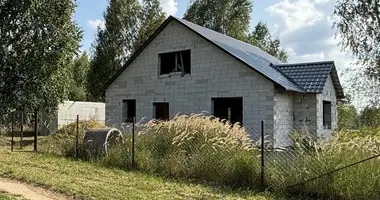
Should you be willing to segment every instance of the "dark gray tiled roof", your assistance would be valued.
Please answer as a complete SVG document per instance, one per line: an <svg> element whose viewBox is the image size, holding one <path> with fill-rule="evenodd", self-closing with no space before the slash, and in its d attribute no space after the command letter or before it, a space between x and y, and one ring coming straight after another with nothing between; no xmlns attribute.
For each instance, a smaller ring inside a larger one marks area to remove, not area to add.
<svg viewBox="0 0 380 200"><path fill-rule="evenodd" d="M305 92L310 93L321 93L323 90L327 80L327 79L330 74L338 97L339 98L343 98L343 92L339 80L335 67L334 62L332 61L326 61L322 62L312 62L308 63L288 64L272 65L276 68L302 88Z"/></svg>
<svg viewBox="0 0 380 200"><path fill-rule="evenodd" d="M252 68L274 82L286 89L286 90L298 92L304 92L298 85L294 83L285 76L275 68L270 66L270 63L277 64L282 64L282 62L277 59L259 48L228 36L206 28L182 19L176 18L179 22L207 39L234 56L239 59Z"/></svg>
<svg viewBox="0 0 380 200"><path fill-rule="evenodd" d="M274 65L277 68L302 88L305 92L312 93L318 93L322 92L329 74L330 74L331 70L333 66L333 62L322 62L318 63L314 63L294 64Z"/></svg>

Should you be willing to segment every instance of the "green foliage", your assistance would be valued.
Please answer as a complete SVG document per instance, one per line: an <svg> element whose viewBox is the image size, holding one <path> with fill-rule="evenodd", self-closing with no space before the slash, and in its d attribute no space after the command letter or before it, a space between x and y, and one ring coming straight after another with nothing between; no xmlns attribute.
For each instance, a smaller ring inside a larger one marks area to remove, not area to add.
<svg viewBox="0 0 380 200"><path fill-rule="evenodd" d="M86 52L85 53L84 51L80 57L76 57L73 62L72 69L73 78L70 84L68 99L74 101L86 101L87 99L86 84L87 86L87 76L90 66L89 58L88 57Z"/></svg>
<svg viewBox="0 0 380 200"><path fill-rule="evenodd" d="M38 147L40 151L46 153L50 153L70 157L74 157L76 149L75 150L76 140L76 122L74 122L62 127L54 134L48 136L39 140L38 141ZM86 156L84 147L83 146L83 138L85 133L84 131L90 128L105 128L105 125L95 121L79 121L79 127L78 131L80 147L80 152L82 157Z"/></svg>
<svg viewBox="0 0 380 200"><path fill-rule="evenodd" d="M288 56L286 51L280 47L280 42L279 38L273 39L266 24L259 22L255 27L253 31L246 37L245 41L260 48L268 53L273 56L276 57L283 62L287 62Z"/></svg>
<svg viewBox="0 0 380 200"><path fill-rule="evenodd" d="M101 94L97 94L115 74L135 51L139 48L158 27L163 22L165 15L161 8L158 0L143 0L141 5L138 0L111 0L104 15L105 23L105 30L98 28L97 36L92 48L93 54L93 58L91 62L91 67L88 76L88 81L87 88L91 99L98 99Z"/></svg>
<svg viewBox="0 0 380 200"><path fill-rule="evenodd" d="M250 14L253 6L251 0L192 0L190 6L184 15L184 19L205 27L230 36L236 38L244 38L248 31L250 18Z"/></svg>
<svg viewBox="0 0 380 200"><path fill-rule="evenodd" d="M338 104L338 126L339 130L344 129L354 129L358 127L358 119L359 117L356 109L353 105L349 104Z"/></svg>
<svg viewBox="0 0 380 200"><path fill-rule="evenodd" d="M360 115L360 124L363 126L368 126L373 128L378 127L380 126L380 108L372 107L373 106L368 106L364 108Z"/></svg>
<svg viewBox="0 0 380 200"><path fill-rule="evenodd" d="M286 62L288 58L287 52L283 49L280 48L280 43L279 39L273 39L265 23L260 22L256 25L253 31L249 33L250 14L252 13L253 4L251 0L210 0L192 0L190 6L187 10L184 16L184 19L205 27L227 35L237 39L242 40L258 47L275 57L284 62Z"/></svg>
<svg viewBox="0 0 380 200"><path fill-rule="evenodd" d="M379 25L380 17L380 1L376 0L375 1L361 0L339 0L335 8L334 15L337 20L335 24L337 28L337 34L341 39L341 45L344 51L345 50L351 51L353 56L359 61L359 63L366 66L366 74L380 81L380 64L379 60L380 54L380 39Z"/></svg>
<svg viewBox="0 0 380 200"><path fill-rule="evenodd" d="M77 52L81 38L81 32L72 17L76 5L74 1L70 0L59 0L55 1L45 0L32 0L24 1L1 1L0 6L0 74L0 101L2 112L8 112L13 109L38 109L55 110L60 102L67 98L69 84L67 84L71 78L70 64L72 59Z"/></svg>

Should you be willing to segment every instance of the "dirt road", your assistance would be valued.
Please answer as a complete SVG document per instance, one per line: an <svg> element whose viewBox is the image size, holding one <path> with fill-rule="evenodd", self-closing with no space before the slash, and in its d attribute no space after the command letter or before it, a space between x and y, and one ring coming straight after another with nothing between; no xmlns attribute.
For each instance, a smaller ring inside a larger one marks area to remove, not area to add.
<svg viewBox="0 0 380 200"><path fill-rule="evenodd" d="M62 195L57 194L53 192L42 188L31 186L21 182L2 178L0 178L0 190L13 195L17 195L21 196L26 199L33 200L67 200L70 199Z"/></svg>

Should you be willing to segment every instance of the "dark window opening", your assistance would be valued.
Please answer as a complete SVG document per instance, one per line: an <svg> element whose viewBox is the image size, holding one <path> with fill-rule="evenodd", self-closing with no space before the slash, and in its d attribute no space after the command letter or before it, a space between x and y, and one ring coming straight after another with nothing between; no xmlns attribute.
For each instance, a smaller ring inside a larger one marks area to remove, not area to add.
<svg viewBox="0 0 380 200"><path fill-rule="evenodd" d="M219 118L228 120L232 123L240 122L238 123L242 124L243 120L243 98L239 97L235 97L237 98L212 98L213 106L213 115Z"/></svg>
<svg viewBox="0 0 380 200"><path fill-rule="evenodd" d="M182 76L186 74L190 74L191 70L191 54L190 50L187 50L183 51L174 52L159 54L160 62L160 75L165 74L169 74L173 72L181 72Z"/></svg>
<svg viewBox="0 0 380 200"><path fill-rule="evenodd" d="M169 120L169 103L155 103L153 104L154 108L154 118L160 120Z"/></svg>
<svg viewBox="0 0 380 200"><path fill-rule="evenodd" d="M331 129L331 116L332 112L331 103L330 101L323 101L323 128L326 129Z"/></svg>
<svg viewBox="0 0 380 200"><path fill-rule="evenodd" d="M136 100L123 100L123 122L133 122L133 120L136 116Z"/></svg>

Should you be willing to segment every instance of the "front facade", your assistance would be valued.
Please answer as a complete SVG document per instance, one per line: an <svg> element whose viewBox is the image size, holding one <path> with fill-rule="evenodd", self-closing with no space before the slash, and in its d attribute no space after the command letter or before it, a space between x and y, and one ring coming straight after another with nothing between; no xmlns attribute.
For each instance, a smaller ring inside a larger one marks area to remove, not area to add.
<svg viewBox="0 0 380 200"><path fill-rule="evenodd" d="M268 64L269 72L264 67L256 70L246 64L247 58L235 56L241 52L232 52L228 50L229 46L223 47L216 45L218 41L210 40L210 36L202 37L199 32L206 34L215 34L208 30L204 30L193 24L170 17L144 46L140 52L136 53L120 72L105 89L106 103L106 118L109 124L114 124L129 121L134 117L138 120L142 118L150 119L155 118L165 119L170 118L179 113L200 113L205 111L216 116L245 124L263 121L274 126L269 131L279 143L284 143L287 130L291 130L293 125L297 121L309 121L317 123L320 134L328 134L326 130L335 128L337 119L336 108L337 99L334 90L334 86L329 75L322 93L314 94L306 94L297 84L287 80L287 76ZM325 129L320 125L323 121L323 105L327 101L331 102L330 126ZM274 81L266 75L269 73L275 76ZM227 37L217 33L214 37ZM238 44L238 40L233 40L234 44ZM273 59L268 54L265 58ZM274 60L276 65L282 63ZM290 87L283 87L282 84ZM194 28L189 28L189 24Z"/></svg>

